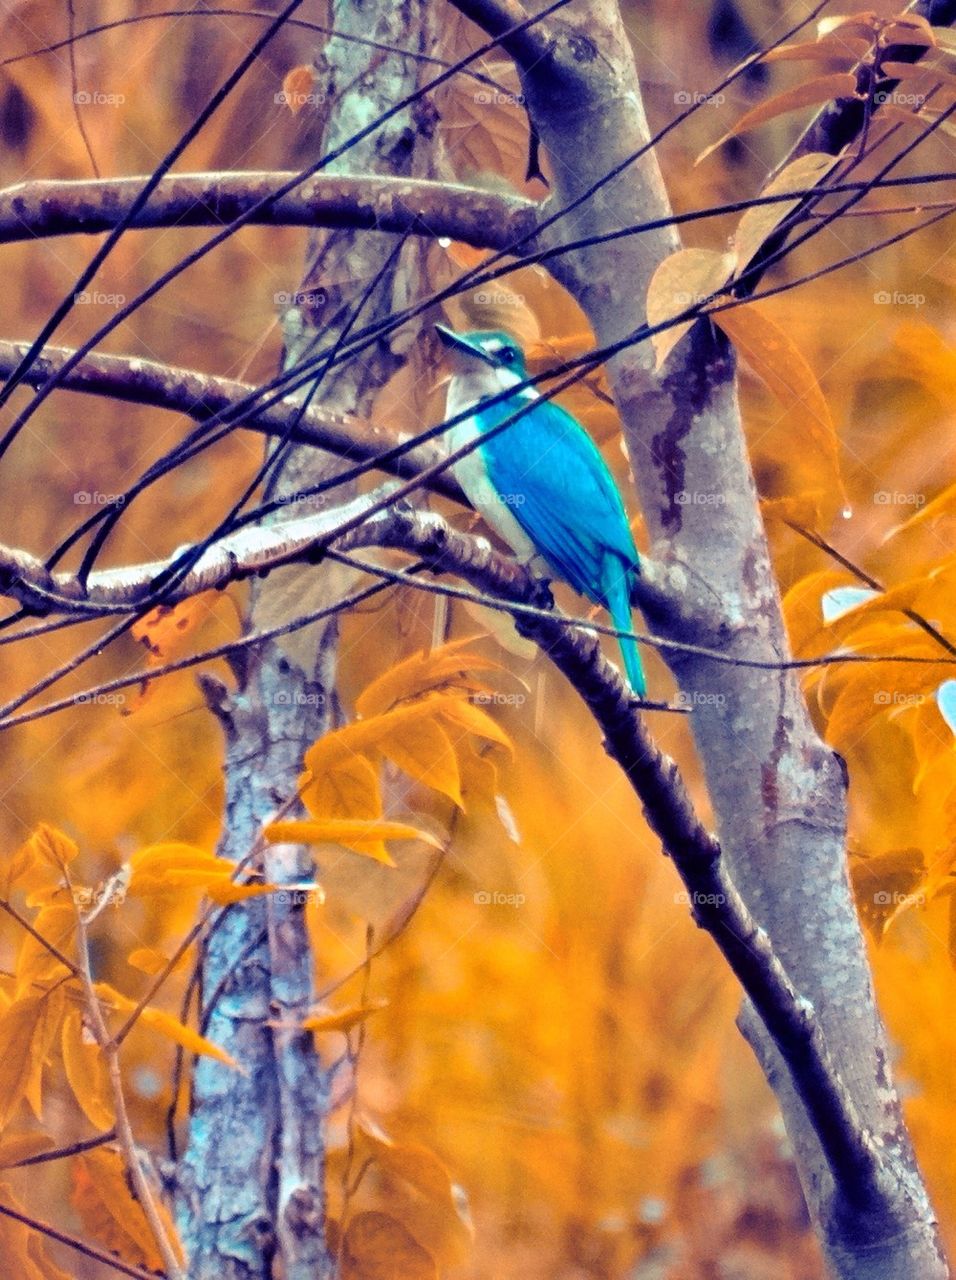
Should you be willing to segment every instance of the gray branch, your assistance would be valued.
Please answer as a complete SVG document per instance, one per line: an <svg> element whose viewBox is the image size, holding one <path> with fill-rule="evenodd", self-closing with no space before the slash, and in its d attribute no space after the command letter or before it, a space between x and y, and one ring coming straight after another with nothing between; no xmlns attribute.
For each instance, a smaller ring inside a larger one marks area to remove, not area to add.
<svg viewBox="0 0 956 1280"><path fill-rule="evenodd" d="M528 199L455 183L401 177L334 175L323 172L269 203L251 217L251 224L374 230L459 239L481 248L503 248L519 237L534 234L537 205ZM0 244L79 233L93 234L111 230L124 216L147 180L145 176L98 180L34 180L0 190ZM132 222L133 228L218 227L229 224L296 177L295 172L251 172L180 173L163 179L148 203Z"/></svg>
<svg viewBox="0 0 956 1280"><path fill-rule="evenodd" d="M231 411L257 391L251 384L136 357L93 353L82 359L62 380L63 389L179 412L201 423ZM327 451L355 463L374 460L397 442L395 435L354 414L334 409L324 400L303 410L298 397L290 395L265 408L253 407L244 411L236 426ZM438 445L428 442L410 450L392 463L382 463L382 471L402 477L416 475L438 462L442 454ZM46 347L24 379L33 386L42 385L76 354L71 348ZM30 345L0 340L0 378L10 375ZM426 487L462 502L463 494L451 474L445 471L431 479Z"/></svg>

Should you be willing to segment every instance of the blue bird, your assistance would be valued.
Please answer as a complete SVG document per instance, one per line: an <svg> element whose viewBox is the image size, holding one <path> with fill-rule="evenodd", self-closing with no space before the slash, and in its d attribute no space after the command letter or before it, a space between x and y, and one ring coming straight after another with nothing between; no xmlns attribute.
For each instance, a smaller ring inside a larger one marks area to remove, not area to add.
<svg viewBox="0 0 956 1280"><path fill-rule="evenodd" d="M452 451L477 439L531 401L537 404L513 424L481 444L452 467L455 475L470 502L523 562L536 569L542 560L553 574L608 611L616 630L631 631L631 598L640 563L620 493L597 447L576 419L557 404L541 398L533 388L525 388L484 409L482 402L528 379L523 350L504 332L483 331L460 334L439 324L436 328L449 353L453 368L445 409L449 419L471 408L474 412L448 431ZM640 698L646 693L646 682L636 641L621 637L620 646L630 688Z"/></svg>

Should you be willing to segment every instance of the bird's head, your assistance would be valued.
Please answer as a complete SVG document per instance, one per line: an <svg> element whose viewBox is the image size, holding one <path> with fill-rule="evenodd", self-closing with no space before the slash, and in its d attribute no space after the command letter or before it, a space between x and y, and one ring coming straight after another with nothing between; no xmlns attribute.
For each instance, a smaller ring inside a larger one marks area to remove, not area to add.
<svg viewBox="0 0 956 1280"><path fill-rule="evenodd" d="M497 372L502 386L525 380L528 376L523 352L515 340L503 331L478 331L459 333L438 323L436 329L450 356L456 373L473 374L483 370L487 372Z"/></svg>

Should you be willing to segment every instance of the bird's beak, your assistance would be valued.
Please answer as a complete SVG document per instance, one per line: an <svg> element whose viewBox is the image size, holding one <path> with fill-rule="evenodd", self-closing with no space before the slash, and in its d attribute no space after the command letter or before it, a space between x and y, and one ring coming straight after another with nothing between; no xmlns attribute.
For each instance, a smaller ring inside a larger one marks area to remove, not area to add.
<svg viewBox="0 0 956 1280"><path fill-rule="evenodd" d="M466 337L439 323L434 326L445 346L453 353L459 357L472 358L478 359L487 364L494 366L496 361L478 345L473 343Z"/></svg>

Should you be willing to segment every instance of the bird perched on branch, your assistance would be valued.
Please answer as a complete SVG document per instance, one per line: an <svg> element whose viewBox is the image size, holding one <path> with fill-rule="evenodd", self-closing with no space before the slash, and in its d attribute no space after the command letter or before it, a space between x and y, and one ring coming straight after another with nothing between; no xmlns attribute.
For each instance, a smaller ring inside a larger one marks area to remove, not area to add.
<svg viewBox="0 0 956 1280"><path fill-rule="evenodd" d="M453 451L478 438L483 441L452 468L468 499L523 562L533 567L536 559L582 595L607 609L618 631L631 631L631 602L640 563L620 494L605 461L584 428L562 407L539 396L533 388L522 388L498 403L483 407L483 402L527 380L523 350L504 332L483 331L460 334L442 325L435 326L449 353L454 371L449 384L446 411L449 418L471 409L471 414L448 432ZM639 651L633 638L619 638L627 678L633 693L641 698L647 689ZM495 435L488 432L530 404L534 407Z"/></svg>

